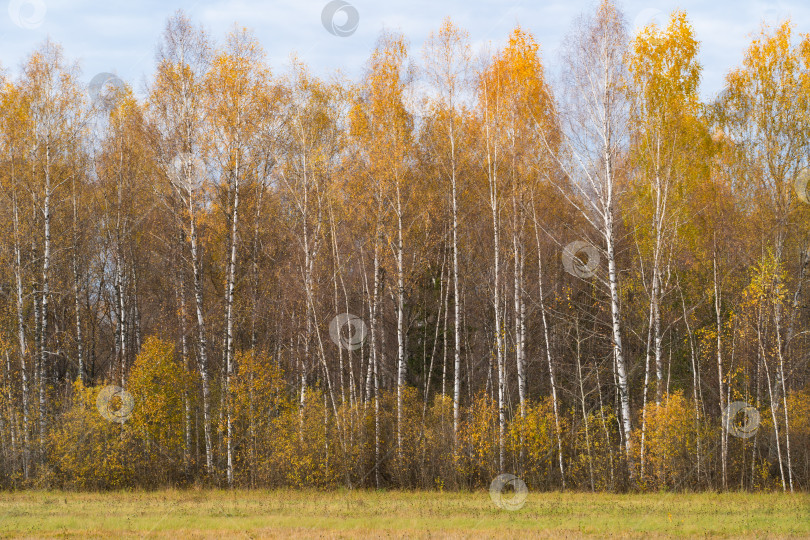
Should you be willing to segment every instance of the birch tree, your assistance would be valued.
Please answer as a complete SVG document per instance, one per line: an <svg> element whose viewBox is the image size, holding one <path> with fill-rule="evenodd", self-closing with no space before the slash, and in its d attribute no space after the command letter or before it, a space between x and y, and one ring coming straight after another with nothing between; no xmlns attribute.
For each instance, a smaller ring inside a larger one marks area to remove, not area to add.
<svg viewBox="0 0 810 540"><path fill-rule="evenodd" d="M189 19L180 11L167 22L157 56L158 62L157 74L148 100L156 128L161 137L159 154L172 183L178 205L174 208L189 249L189 264L192 277L197 333L196 354L202 389L203 413L203 426L206 454L206 468L209 475L214 474L214 462L211 420L209 357L206 314L203 293L203 254L198 232L198 213L207 172L202 156L202 134L207 122L205 102L204 83L210 64L211 47L206 32L194 27Z"/></svg>
<svg viewBox="0 0 810 540"><path fill-rule="evenodd" d="M619 176L622 172L627 143L627 126L628 104L624 89L629 79L624 59L627 49L627 39L623 15L612 1L603 0L593 15L581 17L563 45L563 80L565 100L560 106L562 112L562 145L571 158L561 163L572 191L568 198L600 237L601 249L607 264L607 277L599 279L606 285L610 303L612 348L617 377L625 458L631 462L631 413L627 364L622 339L622 309L619 289L616 232L620 191Z"/></svg>
<svg viewBox="0 0 810 540"><path fill-rule="evenodd" d="M438 125L437 136L443 138L447 144L440 146L446 151L438 159L450 185L452 273L453 289L454 380L453 385L453 427L454 445L457 441L460 407L461 383L461 342L462 334L460 309L461 303L461 294L459 280L459 206L458 183L461 163L464 159L463 147L459 143L458 115L457 110L462 101L470 68L471 56L468 33L455 26L448 17L442 24L438 32L431 33L426 43L424 52L425 70L429 80L437 91L440 107L437 120Z"/></svg>
<svg viewBox="0 0 810 540"><path fill-rule="evenodd" d="M269 71L264 64L264 53L253 35L244 28L236 28L228 37L225 47L214 56L206 81L207 105L209 110L212 153L221 181L223 208L228 226L224 296L224 333L223 364L225 371L227 483L233 485L233 432L231 404L231 379L234 373L234 343L235 319L234 306L240 233L239 225L241 193L248 182L256 179L256 174L261 168L260 160L266 155L261 152L262 116L274 112L266 110L269 79Z"/></svg>
<svg viewBox="0 0 810 540"><path fill-rule="evenodd" d="M650 356L653 352L655 365L655 403L660 406L664 390L663 341L661 305L667 286L668 254L672 254L678 235L678 223L683 221L680 210L682 203L677 199L691 165L689 156L694 154L693 141L701 139L695 127L699 104L698 87L701 68L696 59L697 44L684 12L675 11L666 28L647 27L633 41L629 61L632 80L632 150L637 172L638 205L636 215L644 216L645 222L636 226L636 240L639 245L642 272L648 272L642 278L650 299L648 334L645 363L640 451L640 476L644 478L644 466L648 383L650 376Z"/></svg>

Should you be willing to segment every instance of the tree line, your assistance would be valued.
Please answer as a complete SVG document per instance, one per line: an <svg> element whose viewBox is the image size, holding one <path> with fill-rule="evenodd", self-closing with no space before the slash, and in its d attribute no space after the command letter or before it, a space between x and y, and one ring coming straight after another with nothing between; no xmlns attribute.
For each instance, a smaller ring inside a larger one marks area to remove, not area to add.
<svg viewBox="0 0 810 540"><path fill-rule="evenodd" d="M89 86L58 44L47 40L28 56L17 75L3 70L0 95L0 485L9 488L44 486L91 489L177 485L478 488L502 472L516 473L533 489L806 489L810 484L809 314L804 286L810 255L807 157L810 103L810 36L793 34L790 20L758 31L717 97L701 101L699 45L685 11L630 35L623 12L606 0L575 21L561 48L559 78L546 72L536 37L518 25L499 49L473 50L468 34L448 18L415 50L400 32L382 31L359 80L317 77L294 55L283 74L272 73L252 31L238 26L219 44L181 11L167 21L143 99L113 74L99 74Z"/></svg>

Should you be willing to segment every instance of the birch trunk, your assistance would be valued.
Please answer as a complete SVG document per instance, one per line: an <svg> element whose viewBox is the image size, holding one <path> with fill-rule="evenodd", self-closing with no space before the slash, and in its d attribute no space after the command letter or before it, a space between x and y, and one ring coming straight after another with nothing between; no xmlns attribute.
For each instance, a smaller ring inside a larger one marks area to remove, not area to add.
<svg viewBox="0 0 810 540"><path fill-rule="evenodd" d="M561 435L555 374L553 368L548 326L544 297L543 274L542 259L538 220L532 195L532 206L535 229L535 235L538 263L538 292L543 328L544 343L546 351L546 357L552 393L552 402L555 421L555 431L558 453L558 462L562 486L565 490L565 478ZM579 364L579 341L577 341L577 352L578 372L580 380L580 389L582 393L583 416L585 414L584 405L584 392L582 388L581 371ZM590 444L586 441L588 445L589 463L592 491L593 489L593 476L590 458ZM586 419L586 438L588 437L587 430L587 416Z"/></svg>
<svg viewBox="0 0 810 540"><path fill-rule="evenodd" d="M213 445L211 428L210 401L210 385L208 371L208 353L203 295L201 260L198 243L195 211L192 198L190 195L188 201L190 220L190 235L189 235L197 325L198 337L198 368L200 373L203 398L203 426L206 454L206 469L209 475L214 474L213 453Z"/></svg>
<svg viewBox="0 0 810 540"><path fill-rule="evenodd" d="M614 215L613 199L614 183L612 164L612 157L609 150L611 133L609 119L604 126L603 135L608 142L604 156L606 199L604 207L604 234L608 264L608 276L610 293L613 342L618 381L625 449L625 458L628 463L632 463L631 420L630 403L628 381L621 335L621 308L618 291L618 280L615 255L613 223Z"/></svg>
<svg viewBox="0 0 810 540"><path fill-rule="evenodd" d="M461 339L460 292L459 281L458 214L456 167L455 162L455 137L451 135L452 167L451 183L452 199L452 224L453 280L454 328L454 375L453 398L453 426L454 448L457 446L458 428L460 417L461 375Z"/></svg>
<svg viewBox="0 0 810 540"><path fill-rule="evenodd" d="M23 469L24 479L28 478L30 458L30 442L29 437L30 429L29 425L30 419L29 402L30 404L27 361L27 350L24 321L22 271L19 223L19 217L16 187L16 178L12 164L13 187L12 192L13 220L14 246L14 267L16 291L16 306L17 332L21 370L23 421Z"/></svg>
<svg viewBox="0 0 810 540"><path fill-rule="evenodd" d="M48 310L50 290L51 234L51 196L50 145L46 142L45 185L45 192L43 206L44 237L40 309L39 313L40 319L39 332L40 336L39 343L39 425L40 431L39 435L40 451L44 453L45 445L45 438L47 430L46 407L47 398L46 389L48 378L48 342L47 338L48 322Z"/></svg>
<svg viewBox="0 0 810 540"><path fill-rule="evenodd" d="M722 348L722 334L720 289L718 278L716 245L713 254L713 280L714 294L716 345L716 360L718 372L719 407L721 412L725 410L725 401L724 382ZM727 449L728 433L727 426L724 425L721 431L721 459L722 481L723 489L727 489Z"/></svg>
<svg viewBox="0 0 810 540"><path fill-rule="evenodd" d="M80 286L78 266L78 207L76 194L75 177L73 177L71 194L72 196L73 218L73 226L72 231L73 235L72 258L73 288L77 350L78 376L80 381L84 384L84 366L83 339L80 312Z"/></svg>
<svg viewBox="0 0 810 540"><path fill-rule="evenodd" d="M239 195L240 183L240 162L237 150L233 180L230 184L233 190L233 197L229 245L226 291L226 337L225 356L226 376L225 380L227 437L227 481L229 486L233 486L233 439L232 408L230 390L234 367L233 363L234 359L234 318L233 309L237 255Z"/></svg>
<svg viewBox="0 0 810 540"><path fill-rule="evenodd" d="M396 260L397 270L397 344L398 348L397 369L397 445L401 458L402 444L402 408L403 390L406 374L406 364L404 314L404 267L402 209L399 179L396 180L397 239Z"/></svg>

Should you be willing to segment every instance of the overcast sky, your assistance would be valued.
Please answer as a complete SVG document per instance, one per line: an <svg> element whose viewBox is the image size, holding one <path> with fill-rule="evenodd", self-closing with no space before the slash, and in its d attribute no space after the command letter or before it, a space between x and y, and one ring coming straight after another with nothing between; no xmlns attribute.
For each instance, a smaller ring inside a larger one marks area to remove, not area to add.
<svg viewBox="0 0 810 540"><path fill-rule="evenodd" d="M410 41L412 55L417 55L428 33L447 15L468 31L474 44L502 45L516 23L533 33L541 46L542 58L552 71L556 70L559 44L579 13L594 10L595 2L578 0L334 0L342 4L331 4L325 0L134 0L5 0L8 9L0 13L0 65L14 74L31 51L47 37L63 45L67 57L79 61L85 82L100 72L111 72L132 85L138 94L153 70L155 48L168 16L182 8L197 24L201 23L220 41L235 23L252 28L267 52L269 63L277 71L283 71L293 50L319 75L328 75L339 67L351 78L357 78L381 28L401 30ZM705 99L713 96L722 88L724 73L741 62L745 48L763 21L772 23L791 17L796 33L810 32L810 5L800 0L629 1L619 2L632 29L655 18L661 25L674 8L685 9L701 44L700 60L704 67L701 93ZM324 11L329 6L334 13L328 29L324 22Z"/></svg>

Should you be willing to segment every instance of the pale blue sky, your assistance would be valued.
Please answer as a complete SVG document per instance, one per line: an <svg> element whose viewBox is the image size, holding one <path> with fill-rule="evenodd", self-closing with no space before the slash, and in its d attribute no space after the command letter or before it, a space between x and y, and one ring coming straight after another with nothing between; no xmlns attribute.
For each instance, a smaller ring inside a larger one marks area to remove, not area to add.
<svg viewBox="0 0 810 540"><path fill-rule="evenodd" d="M320 75L327 75L339 67L351 78L357 78L381 28L401 29L410 40L412 55L417 56L425 38L447 14L469 31L473 43L479 46L489 41L500 46L516 23L531 31L541 44L543 60L554 71L561 39L569 30L576 15L594 9L593 1L527 0L390 0L345 0L355 7L360 19L356 31L347 37L332 36L325 28L320 18L327 0L141 0L124 2L116 0L4 0L7 9L0 11L0 65L14 74L25 57L47 36L63 45L67 56L80 62L86 83L98 72L111 72L132 85L138 94L154 66L154 51L167 17L181 8L197 23L201 23L220 41L235 22L253 29L265 48L271 67L282 72L293 50ZM743 51L763 20L773 23L790 15L798 33L810 32L810 5L799 0L639 1L619 2L631 27L656 17L660 25L675 7L686 10L701 42L700 59L704 66L701 94L708 99L722 88L724 74L742 61ZM339 25L345 16L337 14Z"/></svg>

